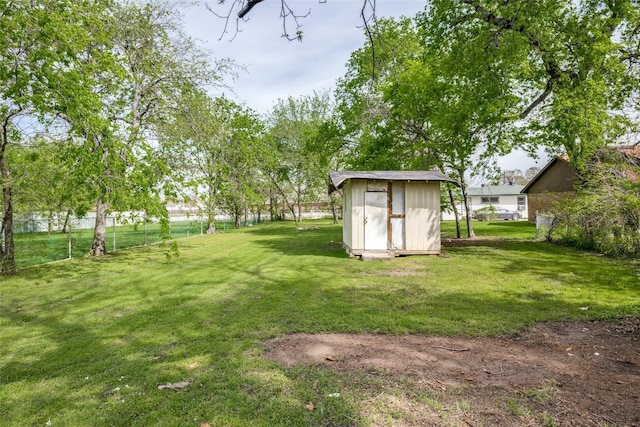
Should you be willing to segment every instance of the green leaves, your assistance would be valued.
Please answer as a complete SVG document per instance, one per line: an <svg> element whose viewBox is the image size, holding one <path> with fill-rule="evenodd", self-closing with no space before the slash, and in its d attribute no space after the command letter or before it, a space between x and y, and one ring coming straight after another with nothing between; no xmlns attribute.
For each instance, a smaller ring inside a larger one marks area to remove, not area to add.
<svg viewBox="0 0 640 427"><path fill-rule="evenodd" d="M44 0L36 2L18 0L3 3L0 9L0 167L3 197L2 230L6 243L0 250L0 264L5 275L15 273L13 230L14 203L13 194L20 196L23 203L29 198L27 189L13 186L36 183L40 187L29 194L46 193L51 187L41 187L43 175L26 160L30 154L18 147L16 152L10 152L10 148L28 141L26 129L34 133L45 130L56 117L75 117L93 123L97 109L92 85L86 78L84 64L89 46L101 40L99 36L106 16L107 1L91 0L73 2L53 0ZM19 172L31 173L30 180L23 179Z"/></svg>
<svg viewBox="0 0 640 427"><path fill-rule="evenodd" d="M600 147L618 142L621 136L634 131L630 118L638 112L638 104L632 95L640 90L638 30L640 26L639 5L627 0L612 2L594 0L578 3L565 0L548 0L495 2L482 0L434 0L413 22L381 20L374 30L375 40L352 54L349 69L338 89L342 118L356 143L351 162L355 168L440 168L456 177L464 185L469 176L491 173L496 156L507 154L516 147L532 151L541 146L556 154L567 154L579 170Z"/></svg>
<svg viewBox="0 0 640 427"><path fill-rule="evenodd" d="M272 184L282 198L296 220L300 220L300 203L305 202L315 202L321 199L326 187L326 178L332 158L337 152L331 149L336 147L335 128L330 131L328 124L332 118L333 106L327 91L297 98L290 97L285 100L279 100L273 109L268 119L268 142L270 151L265 154L263 171L269 176ZM298 210L294 210L294 205L298 205Z"/></svg>
<svg viewBox="0 0 640 427"><path fill-rule="evenodd" d="M63 196L65 208L84 211L99 199L105 215L110 210L145 210L160 216L167 214L160 196L175 193L166 177L171 171L161 153L159 132L162 124L180 108L180 94L218 82L218 71L229 69L229 63L223 60L215 71L209 70L206 56L182 30L176 3L157 1L140 3L132 1L82 0L73 2L57 0L30 1L18 0L0 4L0 123L4 126L0 135L0 163L6 199L11 197L11 186L18 182L9 176L24 165L20 156L14 158L18 163L10 170L4 156L9 145L21 143L25 139L15 121L18 116L29 116L25 121L36 131L50 133L50 139L65 139L65 146L55 147L56 159L66 159L56 171L65 171L65 178L57 181L66 188L56 188ZM3 216L3 228L11 228L11 213L8 207ZM34 177L29 183L41 182L39 170L29 168ZM28 188L18 188L17 195L30 194ZM66 197L71 187L80 196ZM41 193L39 188L30 191L33 195ZM11 206L11 200L5 199L5 206Z"/></svg>
<svg viewBox="0 0 640 427"><path fill-rule="evenodd" d="M637 156L638 150L605 148L598 150L585 164L581 176L583 183L578 187L576 196L558 205L555 210L555 220L548 237L566 244L600 252L617 257L637 257L640 253L640 188L637 179L640 174L640 160Z"/></svg>

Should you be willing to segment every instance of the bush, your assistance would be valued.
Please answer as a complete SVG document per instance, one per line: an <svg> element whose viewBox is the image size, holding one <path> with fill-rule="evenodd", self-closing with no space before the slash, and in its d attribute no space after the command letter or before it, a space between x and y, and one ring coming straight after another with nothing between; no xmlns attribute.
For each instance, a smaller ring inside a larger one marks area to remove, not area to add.
<svg viewBox="0 0 640 427"><path fill-rule="evenodd" d="M640 256L640 186L638 178L640 159L609 149L597 153L593 160L587 164L583 173L584 184L577 190L576 198L562 202L556 207L555 218L547 235L550 240L584 249L595 250L611 256Z"/></svg>

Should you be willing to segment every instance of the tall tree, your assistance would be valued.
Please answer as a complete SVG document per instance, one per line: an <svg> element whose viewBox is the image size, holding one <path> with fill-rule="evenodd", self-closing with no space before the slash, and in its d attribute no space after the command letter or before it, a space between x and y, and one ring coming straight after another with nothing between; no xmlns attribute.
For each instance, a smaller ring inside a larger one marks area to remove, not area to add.
<svg viewBox="0 0 640 427"><path fill-rule="evenodd" d="M272 110L268 120L268 140L272 149L264 164L266 173L296 221L301 221L301 207L303 202L314 199L325 189L326 175L319 167L322 163L318 160L322 153L315 150L319 134L323 124L331 117L331 102L328 92L323 92L297 98L290 97L286 100L279 100Z"/></svg>
<svg viewBox="0 0 640 427"><path fill-rule="evenodd" d="M327 177L330 171L343 169L346 165L349 149L349 141L345 132L345 127L340 119L337 109L333 108L330 118L325 121L320 127L316 141L312 148L314 152L318 154L318 165L321 175ZM334 224L337 224L339 218L338 211L341 205L341 198L337 196L336 192L329 193L329 203L332 214Z"/></svg>
<svg viewBox="0 0 640 427"><path fill-rule="evenodd" d="M623 119L621 111L629 94L639 83L630 76L630 65L637 49L638 4L631 0L574 2L567 0L540 0L525 2L512 1L498 3L480 0L436 0L420 20L425 29L425 38L428 45L457 49L459 53L490 52L491 68L484 67L486 60L471 69L477 74L490 73L502 80L502 90L506 96L517 97L519 102L519 113L512 120L520 120L520 141L531 146L538 144L553 147L553 151L567 153L578 168L601 146L615 142L628 124Z"/></svg>
<svg viewBox="0 0 640 427"><path fill-rule="evenodd" d="M381 20L375 28L376 37L373 45L369 42L352 56L347 74L339 86L338 95L342 101L341 108L345 120L362 124L354 128L354 135L358 143L353 153L353 165L366 169L428 169L437 168L455 177L461 184L463 204L466 199L466 182L479 166L487 163L504 146L498 138L500 119L505 110L494 103L500 87L494 78L481 79L469 71L468 63L478 59L473 57L456 61L456 55L432 51L420 36L420 32L408 18L400 21ZM457 215L453 188L449 188L449 201ZM474 236L468 212L467 228L469 236ZM377 56L372 55L377 45Z"/></svg>
<svg viewBox="0 0 640 427"><path fill-rule="evenodd" d="M3 243L0 249L0 271L4 274L16 273L13 228L14 205L13 198L15 177L11 176L7 152L23 142L25 138L18 120L29 115L31 122L43 126L53 115L63 112L70 115L91 117L95 99L85 76L78 65L88 45L98 38L106 16L107 1L97 0L68 1L62 0L44 0L36 2L26 0L0 1L0 169L3 203L2 224L0 228Z"/></svg>
<svg viewBox="0 0 640 427"><path fill-rule="evenodd" d="M631 94L637 92L637 51L638 3L625 0L610 2L596 0L578 3L560 0L490 2L481 0L434 0L416 20L421 39L412 55L393 55L388 67L403 64L392 80L382 74L381 82L368 84L378 95L375 109L370 108L372 95L359 98L366 102L367 108L358 110L357 103L350 103L350 111L356 111L356 117L363 117L362 111L382 112L379 119L366 126L359 137L360 163L393 165L409 167L418 161L447 169L460 181L464 196L466 176L478 166L491 167L495 155L507 153L516 146L531 150L542 144L573 158L578 168L601 146L614 142L630 126L622 113ZM356 53L352 56L351 71L341 86L345 94L353 82L362 87L364 59ZM397 42L413 46L414 31L403 31ZM380 34L392 34L382 21ZM367 55L373 58L375 40ZM467 219L469 235L473 235L471 224Z"/></svg>
<svg viewBox="0 0 640 427"><path fill-rule="evenodd" d="M216 70L209 70L203 53L181 29L180 16L174 3L159 1L140 3L127 1L114 3L112 7L113 14L108 33L110 44L104 47L115 59L115 66L106 69L99 63L89 70L95 82L94 91L99 94L102 107L100 113L100 128L96 129L93 123L71 118L69 122L83 133L85 139L76 148L78 164L76 168L78 179L90 187L95 198L96 220L91 255L102 255L106 253L106 222L109 211L145 210L148 216L160 217L162 224L167 224L167 214L161 195L173 191L162 184L171 182L162 178L169 172L159 151L157 132L157 125L180 108L181 95L208 81L219 77Z"/></svg>
<svg viewBox="0 0 640 427"><path fill-rule="evenodd" d="M390 104L384 100L384 88L397 79L399 73L414 60L418 60L423 49L417 30L410 19L406 18L398 21L387 19L378 21L373 31L374 41L368 40L363 47L352 53L345 76L339 80L336 91L337 107L346 138L350 139L350 144L353 149L349 162L350 166L362 169L389 169L402 168L408 157L389 150L396 140L395 130L401 135L404 129L384 126L389 114Z"/></svg>
<svg viewBox="0 0 640 427"><path fill-rule="evenodd" d="M638 4L624 0L613 2L602 1L574 2L562 0L543 0L531 2L506 2L500 3L478 0L437 0L417 19L430 57L432 70L442 82L454 89L445 109L457 113L448 119L457 126L467 121L463 128L482 130L482 157L506 153L516 146L532 150L541 145L548 147L552 152L568 154L579 170L599 147L616 142L629 125L622 113L625 100L639 83L630 78L630 67L625 67L625 52L635 37L628 32L628 27L638 28ZM456 108L468 96L472 100L465 114Z"/></svg>
<svg viewBox="0 0 640 427"><path fill-rule="evenodd" d="M243 216L246 225L249 210L254 208L259 212L265 204L267 182L259 168L260 151L264 149L263 144L264 125L258 115L245 107L238 107L230 120L230 125L232 130L230 140L224 151L224 180L225 184L222 189L220 203L223 209L234 216L234 223L236 227L240 227Z"/></svg>
<svg viewBox="0 0 640 427"><path fill-rule="evenodd" d="M509 56L513 62L518 63L517 49L507 42L494 49L478 52L465 45L432 45L425 42L422 59L413 62L400 73L398 79L385 89L385 96L391 106L389 124L403 127L407 137L403 138L396 148L404 149L402 141L407 141L408 152L431 160L431 164L454 177L459 182L464 206L468 237L474 236L467 194L468 183L471 176L486 173L485 170L494 168L495 156L511 151L512 146L506 137L510 118L516 110L517 99L503 94L503 80L508 78L510 66L507 60L502 63L502 71L494 66L493 57L500 55ZM459 38L467 42L472 35L488 38L488 34L480 34L475 28L470 34L462 33ZM481 73L475 71L476 67L489 70ZM510 53L495 52L495 50L504 50Z"/></svg>
<svg viewBox="0 0 640 427"><path fill-rule="evenodd" d="M215 216L220 211L226 211L236 217L237 223L244 212L248 204L255 201L253 196L260 188L257 179L255 156L255 141L262 133L262 125L256 114L224 97L212 99L204 91L195 91L184 97L181 110L164 122L161 128L162 138L168 139L164 145L168 163L179 178L178 186L187 192L186 197L201 203L203 211L207 218L207 234L216 234Z"/></svg>

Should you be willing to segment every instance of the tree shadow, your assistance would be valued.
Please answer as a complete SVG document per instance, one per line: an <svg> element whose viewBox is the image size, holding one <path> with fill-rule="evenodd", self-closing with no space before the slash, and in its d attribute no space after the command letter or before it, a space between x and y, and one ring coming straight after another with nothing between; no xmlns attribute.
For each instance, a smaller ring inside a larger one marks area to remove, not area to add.
<svg viewBox="0 0 640 427"><path fill-rule="evenodd" d="M309 255L336 258L349 258L342 246L342 229L340 225L326 224L317 224L303 225L292 223L288 223L276 228L272 227L256 227L247 232L259 237L254 241L259 245L270 250L289 256L302 255Z"/></svg>

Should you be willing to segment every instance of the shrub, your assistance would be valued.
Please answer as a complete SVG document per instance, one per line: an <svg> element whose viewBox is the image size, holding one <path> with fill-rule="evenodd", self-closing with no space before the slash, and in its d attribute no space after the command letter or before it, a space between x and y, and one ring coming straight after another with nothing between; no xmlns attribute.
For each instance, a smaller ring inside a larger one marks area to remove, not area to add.
<svg viewBox="0 0 640 427"><path fill-rule="evenodd" d="M550 240L584 249L595 250L611 256L640 256L640 185L638 181L640 170L640 159L618 150L604 149L597 153L591 161L586 164L582 173L583 183L577 190L576 199L566 200L556 206L555 218L547 236Z"/></svg>

